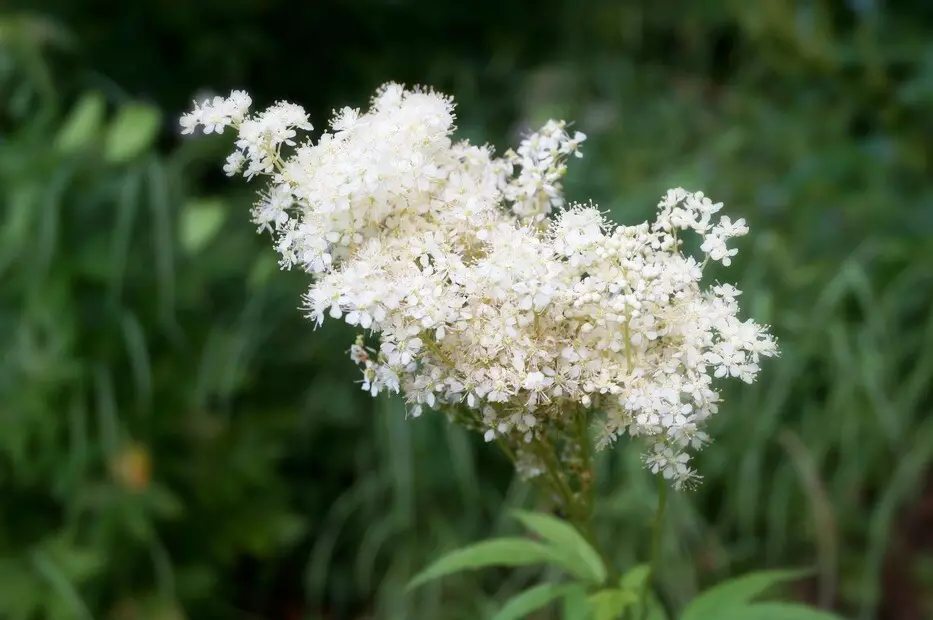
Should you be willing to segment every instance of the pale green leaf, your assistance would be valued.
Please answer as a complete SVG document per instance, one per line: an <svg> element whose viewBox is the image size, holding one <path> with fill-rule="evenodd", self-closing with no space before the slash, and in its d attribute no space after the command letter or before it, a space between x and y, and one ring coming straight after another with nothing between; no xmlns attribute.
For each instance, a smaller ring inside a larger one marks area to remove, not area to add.
<svg viewBox="0 0 933 620"><path fill-rule="evenodd" d="M409 590L430 581L454 573L486 567L497 566L522 566L549 563L559 565L561 558L550 548L542 544L523 538L500 538L474 544L448 553L437 560L411 580L408 585Z"/></svg>
<svg viewBox="0 0 933 620"><path fill-rule="evenodd" d="M637 604L637 608L640 608L640 603L643 589L645 588L650 577L651 570L649 564L641 564L633 567L622 575L619 581L619 586L621 590L631 593L636 596ZM653 590L648 593L646 620L667 620L668 616Z"/></svg>
<svg viewBox="0 0 933 620"><path fill-rule="evenodd" d="M569 572L586 582L599 585L606 580L606 568L598 553L580 533L577 529L567 522L548 514L523 511L514 511L514 516L527 528L539 535L564 557L566 561L563 567Z"/></svg>
<svg viewBox="0 0 933 620"><path fill-rule="evenodd" d="M526 617L530 613L545 606L554 601L567 595L572 586L545 583L528 589L509 599L504 605L501 610L493 616L492 620L519 620Z"/></svg>
<svg viewBox="0 0 933 620"><path fill-rule="evenodd" d="M644 620L668 620L668 615L657 596L653 592L648 595L647 606L648 610ZM640 608L640 606L636 606L636 608Z"/></svg>
<svg viewBox="0 0 933 620"><path fill-rule="evenodd" d="M648 614L646 620L668 620L668 616L664 608L655 596L652 595L649 600L648 608L649 608Z"/></svg>
<svg viewBox="0 0 933 620"><path fill-rule="evenodd" d="M703 617L703 620L844 620L844 618L831 612L795 603L768 602L748 605L742 605L719 611L715 611ZM697 620L701 617L694 616Z"/></svg>
<svg viewBox="0 0 933 620"><path fill-rule="evenodd" d="M72 153L88 147L94 140L101 130L103 124L105 111L105 100L99 92L90 92L83 95L71 112L60 129L55 139L55 148L62 153Z"/></svg>
<svg viewBox="0 0 933 620"><path fill-rule="evenodd" d="M622 589L631 590L638 592L643 588L646 580L650 574L650 566L647 564L641 564L633 567L621 576L619 584Z"/></svg>
<svg viewBox="0 0 933 620"><path fill-rule="evenodd" d="M160 111L153 106L140 103L129 103L120 108L116 116L111 123L106 138L104 153L106 160L111 163L121 163L131 160L152 146L157 136L162 121Z"/></svg>
<svg viewBox="0 0 933 620"><path fill-rule="evenodd" d="M276 272L278 265L277 261L272 253L266 253L259 256L254 263L247 276L247 284L250 290L256 290L265 285L271 275Z"/></svg>
<svg viewBox="0 0 933 620"><path fill-rule="evenodd" d="M591 595L588 600L593 616L594 620L616 620L622 617L623 612L629 607L638 603L638 596L633 590L613 589L606 589Z"/></svg>
<svg viewBox="0 0 933 620"><path fill-rule="evenodd" d="M562 616L563 620L592 620L592 616L585 588L581 585L577 584L573 584L568 589L564 597L562 608Z"/></svg>
<svg viewBox="0 0 933 620"><path fill-rule="evenodd" d="M797 580L813 572L806 569L792 569L790 570L775 570L754 572L731 579L716 585L700 594L690 602L684 611L681 620L702 620L711 617L725 609L744 605L763 594L775 585Z"/></svg>
<svg viewBox="0 0 933 620"><path fill-rule="evenodd" d="M208 244L219 231L224 222L227 212L222 201L218 199L202 199L189 202L182 211L180 223L181 246L190 254L195 253Z"/></svg>

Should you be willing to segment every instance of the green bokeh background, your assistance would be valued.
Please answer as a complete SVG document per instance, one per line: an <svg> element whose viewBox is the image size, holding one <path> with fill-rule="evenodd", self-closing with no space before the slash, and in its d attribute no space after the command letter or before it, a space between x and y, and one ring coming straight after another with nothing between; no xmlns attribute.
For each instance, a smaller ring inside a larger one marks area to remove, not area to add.
<svg viewBox="0 0 933 620"><path fill-rule="evenodd" d="M265 0L9 0L0 10L0 616L18 620L485 619L503 598L541 577L536 571L482 572L405 594L405 581L441 551L516 528L503 511L534 500L493 447L431 415L407 421L398 400L370 399L346 354L354 332L335 323L315 331L296 308L307 278L275 270L273 250L247 221L252 188L219 172L230 137L190 140L177 135L177 118L195 98L246 87L260 106L283 98L304 104L320 128L333 107L362 104L384 80L430 84L456 97L461 135L503 149L549 116L569 119L590 136L567 181L570 198L597 201L621 222L642 221L671 185L703 190L751 223L734 268L716 275L739 284L746 313L773 326L784 354L767 364L756 386L730 386L699 466L706 480L696 492L672 496L663 575L665 601L674 611L707 584L753 568L813 565L818 571L792 594L862 620L920 620L933 617L933 491L927 485L933 445L933 5L923 0L611 1ZM600 460L599 536L621 567L644 559L655 491L633 448L623 443Z"/></svg>

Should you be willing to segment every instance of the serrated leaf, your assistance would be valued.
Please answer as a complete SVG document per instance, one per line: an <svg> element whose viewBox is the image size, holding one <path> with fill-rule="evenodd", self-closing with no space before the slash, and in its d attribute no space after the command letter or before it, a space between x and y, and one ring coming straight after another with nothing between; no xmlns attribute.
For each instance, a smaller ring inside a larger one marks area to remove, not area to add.
<svg viewBox="0 0 933 620"><path fill-rule="evenodd" d="M554 601L567 595L568 591L572 586L545 583L528 589L509 599L504 605L501 610L494 615L492 620L519 620L526 617L530 613L545 606Z"/></svg>
<svg viewBox="0 0 933 620"><path fill-rule="evenodd" d="M703 616L704 620L845 620L843 617L831 612L795 603L768 602L733 607L722 611L715 611L711 615Z"/></svg>
<svg viewBox="0 0 933 620"><path fill-rule="evenodd" d="M105 111L105 101L102 95L96 91L84 94L74 107L55 138L55 148L62 153L70 153L81 150L90 145L101 130L103 124Z"/></svg>
<svg viewBox="0 0 933 620"><path fill-rule="evenodd" d="M630 590L616 589L606 589L591 595L588 600L593 616L594 620L616 620L622 617L623 612L629 607L637 603L638 599L636 593Z"/></svg>
<svg viewBox="0 0 933 620"><path fill-rule="evenodd" d="M153 145L162 121L160 111L153 106L140 103L129 103L120 108L116 116L111 123L106 138L104 153L105 159L111 163L123 163L134 158Z"/></svg>
<svg viewBox="0 0 933 620"><path fill-rule="evenodd" d="M474 544L451 552L443 556L413 578L408 585L408 589L412 589L437 578L462 571L494 566L522 566L549 563L559 565L561 558L554 550L540 543L521 538L500 538Z"/></svg>
<svg viewBox="0 0 933 620"><path fill-rule="evenodd" d="M810 569L794 569L790 570L775 570L754 572L731 579L716 585L700 594L688 604L683 613L681 620L703 620L731 607L743 606L764 593L769 589L778 584L797 580L811 573Z"/></svg>
<svg viewBox="0 0 933 620"><path fill-rule="evenodd" d="M513 515L527 528L539 535L566 559L564 568L584 581L598 585L604 583L606 578L606 568L599 554L581 534L572 525L552 515L522 511L514 511Z"/></svg>
<svg viewBox="0 0 933 620"><path fill-rule="evenodd" d="M183 209L180 224L180 235L182 247L190 254L195 253L208 244L221 228L226 217L226 210L222 201L218 199L202 199L189 202Z"/></svg>

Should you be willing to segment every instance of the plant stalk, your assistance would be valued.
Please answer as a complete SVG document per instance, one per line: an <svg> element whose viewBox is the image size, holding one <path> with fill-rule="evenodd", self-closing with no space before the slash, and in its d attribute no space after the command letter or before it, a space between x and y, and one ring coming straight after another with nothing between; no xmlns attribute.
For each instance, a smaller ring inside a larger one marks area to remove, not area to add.
<svg viewBox="0 0 933 620"><path fill-rule="evenodd" d="M570 475L561 462L557 451L545 437L535 437L528 445L545 467L544 475L537 477L535 482L545 494L557 498L564 512L563 517L580 532L580 533L600 555L606 568L608 581L613 582L618 578L618 574L609 556L598 542L592 522L593 503L592 498L595 484L593 466L593 457L586 422L585 412L577 410L574 422L570 427L581 447L583 464L576 477L580 487L576 493ZM507 438L496 436L499 446L512 462L516 462L516 454L509 445Z"/></svg>
<svg viewBox="0 0 933 620"><path fill-rule="evenodd" d="M592 522L592 503L587 489L580 488L579 493L575 493L568 482L569 478L556 452L547 441L535 440L539 450L538 454L546 466L552 489L562 501L566 510L565 518L571 523L600 555L606 568L608 579L613 582L617 577L617 573L610 558L599 543ZM582 434L578 439L584 446L585 457L584 469L592 476L592 460L584 424L576 427Z"/></svg>
<svg viewBox="0 0 933 620"><path fill-rule="evenodd" d="M652 528L652 548L648 574L645 579L640 598L640 620L647 620L649 610L648 597L657 573L660 561L663 526L663 518L666 506L668 486L662 474L658 472L657 476L658 488L658 502Z"/></svg>

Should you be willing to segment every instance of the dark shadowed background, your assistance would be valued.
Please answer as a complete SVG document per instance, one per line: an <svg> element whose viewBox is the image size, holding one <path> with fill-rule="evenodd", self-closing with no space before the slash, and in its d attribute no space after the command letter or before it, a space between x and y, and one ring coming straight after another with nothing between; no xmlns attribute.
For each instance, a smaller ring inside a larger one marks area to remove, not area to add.
<svg viewBox="0 0 933 620"><path fill-rule="evenodd" d="M315 332L297 309L306 277L276 271L273 250L247 220L253 188L219 171L231 138L180 139L176 118L197 98L246 87L260 107L282 98L305 105L320 128L334 107L364 106L377 85L390 80L431 85L456 97L461 135L505 149L525 130L551 117L570 119L590 137L566 184L570 198L596 201L621 222L642 221L669 186L705 191L751 223L734 268L721 275L741 285L746 314L773 325L784 355L766 364L759 384L730 386L699 466L706 479L698 491L673 496L665 548L664 599L675 610L699 588L746 569L809 565L817 569L795 596L863 620L920 620L933 617L933 486L927 485L933 449L933 4L923 0L801 0L674 2L639 0L444 1L440 0L8 0L0 8L0 616L13 620L413 619L468 620L488 617L496 602L536 579L534 571L480 572L406 594L404 582L442 550L516 528L503 509L532 501L495 449L434 415L407 421L397 400L373 400L357 385L357 371L346 355L353 333L334 322ZM600 462L599 534L621 567L645 558L655 491L634 450L623 442Z"/></svg>

